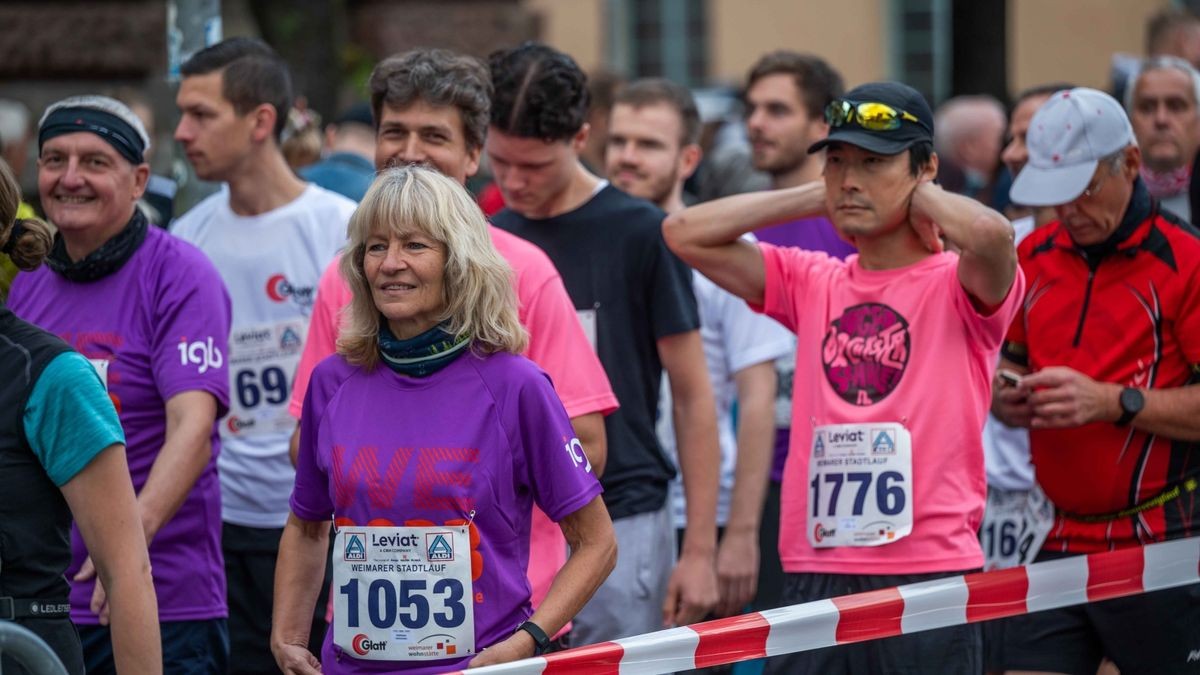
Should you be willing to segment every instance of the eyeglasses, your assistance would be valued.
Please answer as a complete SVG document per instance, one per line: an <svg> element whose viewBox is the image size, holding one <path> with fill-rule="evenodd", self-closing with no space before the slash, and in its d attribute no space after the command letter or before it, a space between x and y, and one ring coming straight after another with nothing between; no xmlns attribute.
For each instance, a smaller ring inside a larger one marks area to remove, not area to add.
<svg viewBox="0 0 1200 675"><path fill-rule="evenodd" d="M1110 171L1101 171L1099 176L1088 185L1076 200L1087 198L1090 198L1098 193L1106 178L1110 175Z"/></svg>
<svg viewBox="0 0 1200 675"><path fill-rule="evenodd" d="M914 115L886 104L875 102L855 102L843 100L834 100L825 108L825 119L830 126L836 128L856 121L859 126L870 131L888 131L900 128L902 121L906 120L925 127L924 123Z"/></svg>

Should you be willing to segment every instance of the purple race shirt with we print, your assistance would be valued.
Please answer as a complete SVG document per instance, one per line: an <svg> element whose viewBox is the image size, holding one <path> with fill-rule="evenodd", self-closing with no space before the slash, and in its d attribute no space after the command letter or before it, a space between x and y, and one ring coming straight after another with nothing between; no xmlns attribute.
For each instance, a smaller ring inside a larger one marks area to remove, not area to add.
<svg viewBox="0 0 1200 675"><path fill-rule="evenodd" d="M506 639L532 613L527 576L531 511L534 502L555 522L583 507L602 492L561 404L547 376L526 358L505 353L482 357L469 352L425 379L404 377L381 365L370 372L348 365L340 356L329 357L314 369L301 417L301 439L292 510L299 518L315 522L334 518L338 526L415 526L472 525L472 590L467 596L473 604L477 650ZM371 661L355 658L332 644L332 629L326 636L322 652L323 673L441 672L463 668L472 656L431 661Z"/></svg>
<svg viewBox="0 0 1200 675"><path fill-rule="evenodd" d="M228 373L225 363L231 315L230 301L216 270L199 250L158 228L150 227L142 245L117 272L88 283L72 283L45 267L16 276L8 303L16 315L61 337L90 360L107 362L106 383L127 439L127 459L134 489L140 492L166 439L166 401L186 391L204 391L216 398L218 419L227 410L229 395ZM224 567L220 544L220 496L216 469L219 441L215 422L211 433L212 457L174 517L162 526L149 546L160 621L202 620L227 616ZM72 620L79 624L96 625L99 619L89 608L94 581L71 583ZM71 579L88 554L76 528L72 531L73 560L66 577Z"/></svg>

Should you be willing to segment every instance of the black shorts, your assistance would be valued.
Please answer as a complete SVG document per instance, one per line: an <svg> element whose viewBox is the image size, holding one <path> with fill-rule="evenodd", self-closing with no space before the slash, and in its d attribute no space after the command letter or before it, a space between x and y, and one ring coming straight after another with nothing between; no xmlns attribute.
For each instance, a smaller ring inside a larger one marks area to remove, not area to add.
<svg viewBox="0 0 1200 675"><path fill-rule="evenodd" d="M983 669L981 630L979 624L966 624L881 639L783 655L768 659L763 673L774 675L805 673L843 675L857 675L861 673L884 673L901 675L934 673L950 675L978 675ZM888 575L785 574L783 597L785 606L953 576L963 572L928 574Z"/></svg>
<svg viewBox="0 0 1200 675"><path fill-rule="evenodd" d="M1055 672L1070 675L1094 675L1103 657L1111 659L1123 675L1187 673L1200 673L1200 584L1040 612L1010 619L1005 628L1005 647L1002 658L1005 669ZM1038 561L1067 557L1062 554L1043 554Z"/></svg>

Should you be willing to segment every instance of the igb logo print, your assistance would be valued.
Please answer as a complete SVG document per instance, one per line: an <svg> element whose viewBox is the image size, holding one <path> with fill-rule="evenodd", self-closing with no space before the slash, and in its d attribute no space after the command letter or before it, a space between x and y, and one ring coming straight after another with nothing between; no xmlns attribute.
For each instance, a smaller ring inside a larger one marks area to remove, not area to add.
<svg viewBox="0 0 1200 675"><path fill-rule="evenodd" d="M865 303L847 308L842 315L831 322L822 347L822 361L828 382L843 400L858 406L869 406L880 402L896 389L905 371L911 350L911 339L908 323L901 315L889 306L877 303Z"/></svg>

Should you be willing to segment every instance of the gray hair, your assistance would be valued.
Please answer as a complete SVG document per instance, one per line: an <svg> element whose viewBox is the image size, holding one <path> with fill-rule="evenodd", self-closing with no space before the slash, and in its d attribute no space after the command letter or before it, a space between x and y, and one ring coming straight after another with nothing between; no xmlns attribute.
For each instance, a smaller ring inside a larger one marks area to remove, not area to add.
<svg viewBox="0 0 1200 675"><path fill-rule="evenodd" d="M1136 74L1130 79L1124 95L1124 107L1131 116L1133 111L1135 92L1138 81L1144 73L1156 70L1171 69L1177 70L1188 76L1192 84L1193 102L1200 111L1200 73L1186 60L1173 56L1155 56L1143 60Z"/></svg>
<svg viewBox="0 0 1200 675"><path fill-rule="evenodd" d="M18 139L28 134L30 130L31 114L27 106L18 101L10 99L0 99L0 145L6 147Z"/></svg>
<svg viewBox="0 0 1200 675"><path fill-rule="evenodd" d="M151 145L149 136L140 118L125 104L111 97L99 95L82 95L65 98L47 107L39 121L39 128L43 125L50 114L57 110L65 108L89 108L113 115L133 128L144 145L144 151L150 149Z"/></svg>
<svg viewBox="0 0 1200 675"><path fill-rule="evenodd" d="M938 154L953 159L952 149L960 140L974 132L983 115L989 114L1000 123L1001 129L1007 125L1007 117L1004 107L996 98L986 95L965 95L952 98L942 104L936 112L934 122L934 146Z"/></svg>

